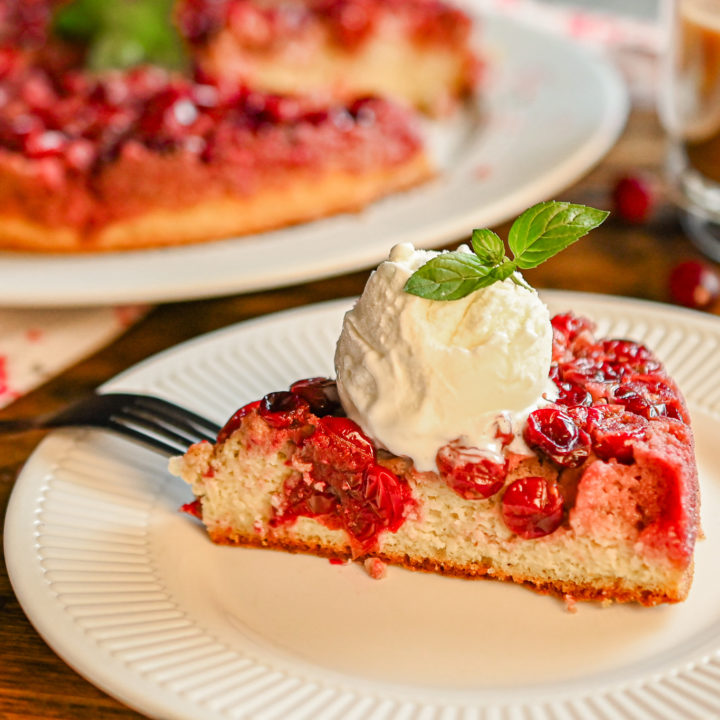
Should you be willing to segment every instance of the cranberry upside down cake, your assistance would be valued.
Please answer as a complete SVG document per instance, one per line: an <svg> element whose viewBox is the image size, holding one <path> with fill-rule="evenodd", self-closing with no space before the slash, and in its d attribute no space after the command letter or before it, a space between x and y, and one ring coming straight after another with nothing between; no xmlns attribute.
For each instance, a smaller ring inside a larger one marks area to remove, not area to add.
<svg viewBox="0 0 720 720"><path fill-rule="evenodd" d="M171 462L171 470L188 482L197 498L183 509L202 520L213 542L307 552L331 558L362 560L373 569L384 563L466 577L483 576L525 584L537 590L570 598L654 604L684 600L692 579L694 546L699 530L698 480L687 408L677 386L648 348L629 340L595 339L591 322L570 314L552 318L553 342L549 378L555 388L555 398L530 412L522 428L523 450L499 417L494 430L503 453L493 458L456 440L437 449L435 471L417 471L412 457L395 455L376 445L356 422L346 417L334 380L315 378L295 382L288 391L273 392L237 411L219 434L216 445L204 441Z"/></svg>

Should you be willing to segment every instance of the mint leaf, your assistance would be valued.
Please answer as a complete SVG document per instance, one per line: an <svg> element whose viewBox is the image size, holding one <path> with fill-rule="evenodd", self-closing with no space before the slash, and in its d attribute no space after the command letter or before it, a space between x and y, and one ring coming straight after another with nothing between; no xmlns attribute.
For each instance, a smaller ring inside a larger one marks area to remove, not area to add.
<svg viewBox="0 0 720 720"><path fill-rule="evenodd" d="M511 226L508 242L513 258L508 258L504 253L504 245L501 238L490 229L477 229L473 231L471 241L474 254L456 251L443 253L433 258L410 276L403 289L407 292L430 300L454 300L462 298L475 291L510 278L517 285L531 291L533 290L515 270L535 267L576 241L603 222L610 213L585 206L563 202L544 202L535 205L521 214Z"/></svg>
<svg viewBox="0 0 720 720"><path fill-rule="evenodd" d="M422 266L409 278L404 287L405 292L428 299L437 300L453 300L461 298L478 289L494 283L496 279L491 275L492 267L485 264L475 255L469 253L456 251L443 253L433 258Z"/></svg>
<svg viewBox="0 0 720 720"><path fill-rule="evenodd" d="M500 264L503 260L505 255L505 247L501 238L494 232L488 229L475 229L472 233L471 244L473 250L482 262L492 265Z"/></svg>
<svg viewBox="0 0 720 720"><path fill-rule="evenodd" d="M544 202L536 205L524 212L512 225L508 238L508 244L520 269L526 269L535 267L575 242L604 221L610 213L585 206L561 202Z"/></svg>
<svg viewBox="0 0 720 720"><path fill-rule="evenodd" d="M150 63L173 69L183 69L187 64L182 43L172 23L171 16L173 4L171 0L124 0L112 2L105 0L73 0L60 6L53 19L53 31L65 40L86 46L86 64L91 70L122 69L145 63Z"/></svg>
<svg viewBox="0 0 720 720"><path fill-rule="evenodd" d="M103 23L102 3L97 0L77 0L61 7L53 16L52 27L53 33L70 42L85 43L95 34L101 30Z"/></svg>
<svg viewBox="0 0 720 720"><path fill-rule="evenodd" d="M502 263L493 268L491 272L492 277L497 281L503 281L512 275L516 269L516 263L517 262L505 259Z"/></svg>

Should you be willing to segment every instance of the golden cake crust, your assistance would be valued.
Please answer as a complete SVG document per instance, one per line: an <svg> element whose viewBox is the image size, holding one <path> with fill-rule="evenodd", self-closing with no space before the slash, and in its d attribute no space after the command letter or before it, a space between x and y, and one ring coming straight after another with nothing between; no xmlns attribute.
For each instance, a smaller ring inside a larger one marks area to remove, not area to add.
<svg viewBox="0 0 720 720"><path fill-rule="evenodd" d="M0 213L0 247L11 250L65 253L126 250L187 244L266 231L318 219L341 212L359 212L371 202L391 193L406 190L424 182L434 175L431 166L425 154L419 154L404 163L385 168L356 173L337 170L318 174L300 172L286 175L286 182L243 196L212 197L185 208L155 208L125 219L118 219L89 233L77 228L46 225L18 215Z"/></svg>
<svg viewBox="0 0 720 720"><path fill-rule="evenodd" d="M653 606L664 603L676 603L685 600L692 582L694 567L692 563L685 572L682 581L673 589L629 589L617 583L589 585L563 581L551 581L538 576L522 576L503 573L489 566L474 564L461 565L439 561L429 558L419 558L404 554L378 552L371 555L383 561L413 571L420 571L461 578L509 581L526 586L542 594L552 595L560 598L587 601L602 601L624 603L635 602L644 606ZM214 543L221 545L262 548L293 553L306 554L345 561L354 561L349 544L330 546L319 543L310 543L291 538L271 537L260 538L255 535L246 535L233 532L210 531L209 536Z"/></svg>

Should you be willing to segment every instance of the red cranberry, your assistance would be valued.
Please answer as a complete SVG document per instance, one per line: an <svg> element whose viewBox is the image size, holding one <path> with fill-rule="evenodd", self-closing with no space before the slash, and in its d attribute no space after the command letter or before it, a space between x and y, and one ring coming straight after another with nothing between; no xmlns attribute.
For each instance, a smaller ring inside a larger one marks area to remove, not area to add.
<svg viewBox="0 0 720 720"><path fill-rule="evenodd" d="M513 532L526 539L541 537L551 533L560 526L563 516L563 497L557 484L539 476L529 476L515 480L509 485L502 498L502 513L505 524Z"/></svg>
<svg viewBox="0 0 720 720"><path fill-rule="evenodd" d="M188 135L189 129L198 120L198 110L190 96L189 88L184 86L168 86L149 101L139 123L139 129L145 139L150 140L154 143L166 141L179 141Z"/></svg>
<svg viewBox="0 0 720 720"><path fill-rule="evenodd" d="M299 516L313 517L324 516L333 516L337 508L339 501L337 494L333 491L332 487L323 482L308 482L305 477L290 476L284 487L285 502L282 516L275 518L274 526Z"/></svg>
<svg viewBox="0 0 720 720"><path fill-rule="evenodd" d="M254 401L242 407L234 413L224 426L220 431L217 437L217 442L221 443L225 441L240 427L243 418L258 409L261 401Z"/></svg>
<svg viewBox="0 0 720 720"><path fill-rule="evenodd" d="M314 433L304 442L304 450L316 465L323 466L330 471L355 472L364 470L367 466L375 461L376 451L372 441L365 435L357 424L349 419L342 417L326 416L319 419Z"/></svg>
<svg viewBox="0 0 720 720"><path fill-rule="evenodd" d="M367 38L372 29L374 18L372 4L367 0L344 0L340 2L332 2L328 4L328 16L331 21L331 29L339 45L346 49L358 46Z"/></svg>
<svg viewBox="0 0 720 720"><path fill-rule="evenodd" d="M196 498L195 500L189 503L183 504L180 508L181 511L186 513L202 521L202 504L200 499Z"/></svg>
<svg viewBox="0 0 720 720"><path fill-rule="evenodd" d="M619 339L611 340L603 340L597 347L597 354L604 359L605 363L611 365L619 376L625 374L630 370L643 374L654 372L662 366L647 347L634 341Z"/></svg>
<svg viewBox="0 0 720 720"><path fill-rule="evenodd" d="M448 485L464 499L485 499L497 493L503 486L507 473L507 461L497 462L481 455L477 448L467 447L456 441L443 447L437 452L436 461L440 474Z"/></svg>
<svg viewBox="0 0 720 720"><path fill-rule="evenodd" d="M559 394L556 403L565 406L590 406L593 401L591 393L581 386L574 383L568 382L558 384Z"/></svg>
<svg viewBox="0 0 720 720"><path fill-rule="evenodd" d="M18 49L9 47L0 47L0 81L17 70L21 63L22 59L22 55Z"/></svg>
<svg viewBox="0 0 720 720"><path fill-rule="evenodd" d="M344 414L338 395L336 381L321 377L314 377L295 382L290 388L291 391L302 398L309 404L311 412L319 416L332 415L339 416Z"/></svg>
<svg viewBox="0 0 720 720"><path fill-rule="evenodd" d="M607 362L600 358L578 357L573 360L559 365L561 381L581 386L591 382L596 383L602 383L619 380L623 373L623 367L617 363Z"/></svg>
<svg viewBox="0 0 720 720"><path fill-rule="evenodd" d="M358 490L349 492L342 500L342 511L343 523L348 532L368 550L376 543L379 533L385 529L395 532L402 524L405 518L405 509L409 496L409 487L389 470L374 463L365 469Z"/></svg>
<svg viewBox="0 0 720 720"><path fill-rule="evenodd" d="M560 409L551 408L541 408L530 413L524 432L525 439L529 446L539 450L563 467L576 467L582 464L589 455L590 445L590 440L586 433L577 426L570 415Z"/></svg>
<svg viewBox="0 0 720 720"><path fill-rule="evenodd" d="M601 421L604 416L602 411L608 406L604 405L584 406L579 405L565 408L565 412L569 415L578 428L591 435L592 429Z"/></svg>
<svg viewBox="0 0 720 720"><path fill-rule="evenodd" d="M272 427L279 429L298 426L305 421L305 416L309 409L308 403L296 394L286 391L268 393L261 401L257 413Z"/></svg>
<svg viewBox="0 0 720 720"><path fill-rule="evenodd" d="M273 94L266 96L264 106L264 111L268 118L272 122L296 122L301 115L301 106L297 98Z"/></svg>
<svg viewBox="0 0 720 720"><path fill-rule="evenodd" d="M648 421L643 417L626 411L620 406L605 406L597 409L601 413L596 418L591 429L592 447L594 452L600 459L605 460L615 459L622 464L632 464L634 460L634 446L636 442L642 440L646 437Z"/></svg>
<svg viewBox="0 0 720 720"><path fill-rule="evenodd" d="M639 415L648 419L658 416L659 411L655 404L650 401L647 396L643 393L641 388L636 387L635 384L626 384L618 387L613 394L614 400L625 408L629 412Z"/></svg>
<svg viewBox="0 0 720 720"><path fill-rule="evenodd" d="M230 3L226 0L184 0L177 6L177 20L185 39L193 43L202 43L222 27Z"/></svg>
<svg viewBox="0 0 720 720"><path fill-rule="evenodd" d="M63 133L55 131L47 131L39 133L32 133L27 136L25 143L25 152L28 157L35 159L61 156L66 148L67 138Z"/></svg>
<svg viewBox="0 0 720 720"><path fill-rule="evenodd" d="M593 333L594 325L589 319L582 317L578 317L571 313L565 314L558 314L553 317L551 321L554 335L563 339L566 343L575 340L578 335L583 332Z"/></svg>
<svg viewBox="0 0 720 720"><path fill-rule="evenodd" d="M653 203L652 191L649 181L640 175L625 175L618 179L613 190L612 199L615 213L624 220L631 223L642 223L649 217Z"/></svg>
<svg viewBox="0 0 720 720"><path fill-rule="evenodd" d="M669 278L669 292L671 300L676 303L693 309L704 309L713 304L720 296L720 277L716 271L707 264L699 261L690 260L677 264L671 272Z"/></svg>
<svg viewBox="0 0 720 720"><path fill-rule="evenodd" d="M675 389L661 376L651 374L647 376L636 375L626 386L651 402L659 416L677 419L687 424L689 420L686 410ZM626 410L635 411L626 405ZM620 400L620 404L626 404Z"/></svg>
<svg viewBox="0 0 720 720"><path fill-rule="evenodd" d="M312 464L311 478L291 476L285 484L285 508L274 520L275 524L291 521L299 515L319 517L326 526L332 528L344 528L350 536L354 554L359 556L376 548L379 534L385 530L396 531L404 521L406 508L411 499L409 486L393 473L375 462L376 451L373 444L354 422L346 418L328 416L319 418L313 434L303 440L300 459Z"/></svg>

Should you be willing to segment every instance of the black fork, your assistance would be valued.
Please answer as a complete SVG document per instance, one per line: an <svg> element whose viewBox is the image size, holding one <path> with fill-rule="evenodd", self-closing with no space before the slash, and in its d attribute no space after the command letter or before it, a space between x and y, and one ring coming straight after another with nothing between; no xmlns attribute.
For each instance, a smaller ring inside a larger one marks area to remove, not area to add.
<svg viewBox="0 0 720 720"><path fill-rule="evenodd" d="M221 427L203 417L163 399L131 393L108 393L91 395L57 412L44 416L11 420L0 420L0 434L13 434L28 431L74 426L85 426L111 430L144 444L169 456L184 453L190 445L203 440L214 442Z"/></svg>

